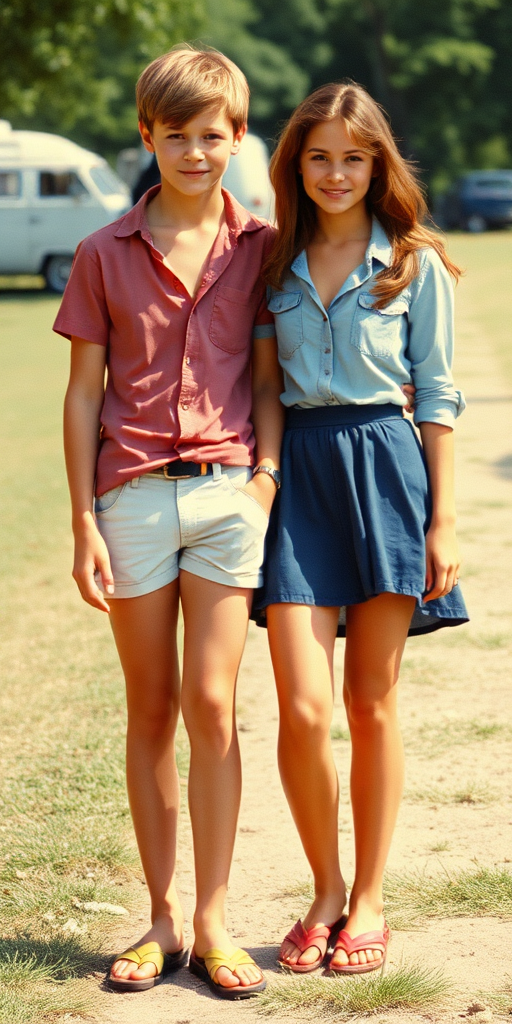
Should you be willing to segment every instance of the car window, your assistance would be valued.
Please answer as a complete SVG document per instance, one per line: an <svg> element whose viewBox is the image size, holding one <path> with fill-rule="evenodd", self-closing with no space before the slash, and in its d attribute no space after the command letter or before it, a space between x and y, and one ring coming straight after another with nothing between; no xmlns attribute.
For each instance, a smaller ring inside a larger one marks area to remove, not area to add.
<svg viewBox="0 0 512 1024"><path fill-rule="evenodd" d="M112 170L107 166L92 166L89 170L92 179L97 186L104 195L120 194L123 190L122 184Z"/></svg>
<svg viewBox="0 0 512 1024"><path fill-rule="evenodd" d="M81 195L88 194L88 190L75 172L58 172L42 171L39 176L39 195L43 197L60 196L67 196L76 197Z"/></svg>
<svg viewBox="0 0 512 1024"><path fill-rule="evenodd" d="M490 178L485 178L473 180L471 184L475 187L485 189L490 188L499 189L508 188L512 188L512 178L504 177L494 179Z"/></svg>
<svg viewBox="0 0 512 1024"><path fill-rule="evenodd" d="M13 171L0 171L0 197L4 197L15 198L21 196L21 176L19 172Z"/></svg>

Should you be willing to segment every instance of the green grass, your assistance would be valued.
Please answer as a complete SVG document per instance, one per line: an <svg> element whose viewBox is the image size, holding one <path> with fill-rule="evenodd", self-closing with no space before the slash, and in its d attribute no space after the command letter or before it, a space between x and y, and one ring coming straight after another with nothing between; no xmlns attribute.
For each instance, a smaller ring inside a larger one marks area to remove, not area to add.
<svg viewBox="0 0 512 1024"><path fill-rule="evenodd" d="M416 730L411 729L405 739L406 747L423 752L429 756L440 753L457 745L467 745L476 742L480 743L490 739L509 739L512 729L508 724L493 722L483 722L479 720L465 720L457 719L455 720L426 722Z"/></svg>
<svg viewBox="0 0 512 1024"><path fill-rule="evenodd" d="M492 803L498 798L498 794L488 785L475 782L468 782L465 786L454 789L444 789L440 787L430 787L424 790L410 791L405 794L405 798L410 802L427 802L433 805L479 805Z"/></svg>
<svg viewBox="0 0 512 1024"><path fill-rule="evenodd" d="M392 929L406 929L427 920L458 917L497 916L512 919L512 873L504 868L479 868L472 870L462 870L433 875L420 872L386 875L384 883L384 901L386 918ZM304 880L278 894L277 898L296 898L302 909L312 901L314 894L311 880Z"/></svg>
<svg viewBox="0 0 512 1024"><path fill-rule="evenodd" d="M512 388L512 347L510 343L508 318L504 298L509 294L512 269L512 232L489 232L477 237L464 234L451 234L447 236L448 253L467 270L456 291L456 313L459 326L458 345L463 346L466 324L477 330L483 340L489 339L494 348L507 383Z"/></svg>
<svg viewBox="0 0 512 1024"><path fill-rule="evenodd" d="M512 918L512 873L504 868L479 868L475 870L464 870L432 876L420 872L401 875L391 875L386 878L384 895L386 916L391 926L398 928L406 928L419 922L432 919L459 917L495 916Z"/></svg>
<svg viewBox="0 0 512 1024"><path fill-rule="evenodd" d="M303 978L295 976L272 985L258 1001L257 1009L264 1016L280 1015L293 1016L297 1019L320 1019L332 1021L345 1021L379 1012L409 1010L423 1011L439 1004L450 992L450 984L439 970L430 970L413 965L399 968L383 975L379 972L354 978L345 977L324 979L320 977Z"/></svg>

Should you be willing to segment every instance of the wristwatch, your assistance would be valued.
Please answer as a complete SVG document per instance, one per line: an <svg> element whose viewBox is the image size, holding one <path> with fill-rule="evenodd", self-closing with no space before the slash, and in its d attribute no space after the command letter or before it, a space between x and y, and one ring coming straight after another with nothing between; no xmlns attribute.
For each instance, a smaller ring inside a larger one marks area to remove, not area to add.
<svg viewBox="0 0 512 1024"><path fill-rule="evenodd" d="M253 471L253 477L259 473L265 473L271 477L275 485L277 490L281 487L281 475L279 471L270 467L263 465L258 465Z"/></svg>

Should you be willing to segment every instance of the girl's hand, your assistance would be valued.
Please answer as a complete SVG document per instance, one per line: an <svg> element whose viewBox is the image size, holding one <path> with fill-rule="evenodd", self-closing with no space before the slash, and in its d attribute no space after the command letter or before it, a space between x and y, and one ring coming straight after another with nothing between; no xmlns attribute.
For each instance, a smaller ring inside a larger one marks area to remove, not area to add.
<svg viewBox="0 0 512 1024"><path fill-rule="evenodd" d="M277 491L275 483L269 475L265 473L259 473L247 482L243 490L253 497L256 501L269 516Z"/></svg>
<svg viewBox="0 0 512 1024"><path fill-rule="evenodd" d="M432 524L426 535L426 571L425 588L427 592L423 601L427 602L446 595L451 591L458 581L460 570L460 560L454 524L450 522L445 524Z"/></svg>
<svg viewBox="0 0 512 1024"><path fill-rule="evenodd" d="M87 513L78 526L74 528L75 542L75 554L72 574L77 584L83 599L92 606L109 614L110 609L95 581L95 572L99 570L104 591L108 594L114 593L114 582L107 547L97 528L92 513Z"/></svg>

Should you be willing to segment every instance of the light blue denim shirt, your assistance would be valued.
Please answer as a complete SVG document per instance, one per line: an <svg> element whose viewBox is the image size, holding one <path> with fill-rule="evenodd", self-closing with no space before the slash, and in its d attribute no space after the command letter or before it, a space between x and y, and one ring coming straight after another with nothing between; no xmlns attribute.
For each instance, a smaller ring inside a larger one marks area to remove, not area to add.
<svg viewBox="0 0 512 1024"><path fill-rule="evenodd" d="M301 252L292 264L282 290L269 289L268 306L274 315L280 361L284 374L283 405L306 408L340 404L407 404L400 385L411 382L416 386L414 419L416 423L427 421L453 427L455 419L466 407L462 394L454 389L451 368L453 352L453 286L449 275L436 252L429 248L419 252L420 270L413 282L383 309L376 310L371 292L377 274L392 262L392 248L380 223L374 219L371 238L362 264L351 273L327 309L323 307L309 272L306 251Z"/></svg>

